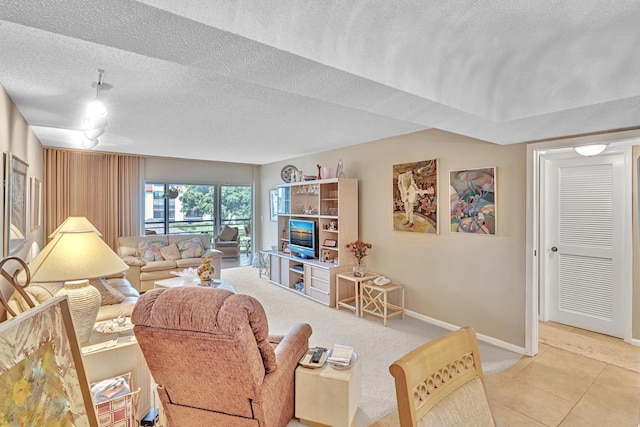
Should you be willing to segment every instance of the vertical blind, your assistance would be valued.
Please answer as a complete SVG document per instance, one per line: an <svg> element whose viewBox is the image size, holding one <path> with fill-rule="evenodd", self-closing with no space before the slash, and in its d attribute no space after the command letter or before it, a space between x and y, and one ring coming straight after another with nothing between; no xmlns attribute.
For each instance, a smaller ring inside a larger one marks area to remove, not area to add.
<svg viewBox="0 0 640 427"><path fill-rule="evenodd" d="M115 250L118 236L140 235L140 201L142 196L141 169L142 158L135 156L109 153L89 152L49 148L44 148L44 205L45 231L47 236L69 216L85 216L103 235L104 241Z"/></svg>

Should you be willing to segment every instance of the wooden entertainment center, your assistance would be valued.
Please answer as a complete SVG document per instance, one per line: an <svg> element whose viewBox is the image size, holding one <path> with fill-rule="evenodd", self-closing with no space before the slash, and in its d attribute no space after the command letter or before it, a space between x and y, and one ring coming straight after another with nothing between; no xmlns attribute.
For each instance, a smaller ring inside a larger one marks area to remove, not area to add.
<svg viewBox="0 0 640 427"><path fill-rule="evenodd" d="M358 179L342 178L331 178L322 180L298 182L278 186L278 250L269 252L270 281L333 308L336 302L335 287L336 274L351 270L354 262L353 254L344 246L358 239ZM309 220L315 222L315 239L314 246L317 258L303 258L289 251L289 219Z"/></svg>

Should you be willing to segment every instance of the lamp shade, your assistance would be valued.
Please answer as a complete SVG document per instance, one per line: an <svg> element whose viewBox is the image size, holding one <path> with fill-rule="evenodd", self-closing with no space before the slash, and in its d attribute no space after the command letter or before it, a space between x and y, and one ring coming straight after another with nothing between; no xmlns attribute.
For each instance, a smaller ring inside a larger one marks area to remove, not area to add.
<svg viewBox="0 0 640 427"><path fill-rule="evenodd" d="M98 141L99 143L98 139L93 140L87 139L89 138L84 138L82 142L82 144L83 148L87 149L91 149L98 145Z"/></svg>
<svg viewBox="0 0 640 427"><path fill-rule="evenodd" d="M70 231L58 232L53 239L33 260L29 265L33 282L45 282L70 281L103 277L120 273L129 268L118 256L100 237L94 230L84 230L82 231Z"/></svg>
<svg viewBox="0 0 640 427"><path fill-rule="evenodd" d="M97 236L102 236L98 229L85 217L70 216L57 227L49 236L49 238L53 238L57 234L61 232L72 231L93 231L99 235Z"/></svg>
<svg viewBox="0 0 640 427"><path fill-rule="evenodd" d="M102 102L96 99L96 100L91 101L88 105L87 109L87 113L89 116L98 117L104 117L106 116L108 112L106 108Z"/></svg>
<svg viewBox="0 0 640 427"><path fill-rule="evenodd" d="M83 133L87 139L92 141L97 140L98 137L105 133L105 129L103 128L99 128L95 129L87 130Z"/></svg>
<svg viewBox="0 0 640 427"><path fill-rule="evenodd" d="M106 119L103 117L85 117L83 120L83 126L85 130L91 130L106 127L108 123Z"/></svg>

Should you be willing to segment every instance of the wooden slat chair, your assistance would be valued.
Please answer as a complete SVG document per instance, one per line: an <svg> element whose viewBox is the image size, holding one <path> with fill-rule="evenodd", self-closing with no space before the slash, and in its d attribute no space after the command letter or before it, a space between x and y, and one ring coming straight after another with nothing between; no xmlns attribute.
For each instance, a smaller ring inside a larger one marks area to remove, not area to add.
<svg viewBox="0 0 640 427"><path fill-rule="evenodd" d="M401 427L429 426L446 427L474 427L496 426L487 394L481 364L475 331L471 328L465 327L422 345L404 356L392 364L389 369L395 380L397 402Z"/></svg>

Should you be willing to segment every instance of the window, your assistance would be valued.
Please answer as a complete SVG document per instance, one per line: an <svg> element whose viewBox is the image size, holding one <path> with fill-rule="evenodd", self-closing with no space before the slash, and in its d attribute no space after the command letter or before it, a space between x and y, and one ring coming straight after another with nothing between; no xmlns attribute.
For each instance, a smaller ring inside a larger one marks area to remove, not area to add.
<svg viewBox="0 0 640 427"><path fill-rule="evenodd" d="M226 225L238 227L242 246L249 253L251 246L252 186L236 185L204 185L161 183L145 183L145 230L146 234L206 233L213 237L222 225Z"/></svg>

